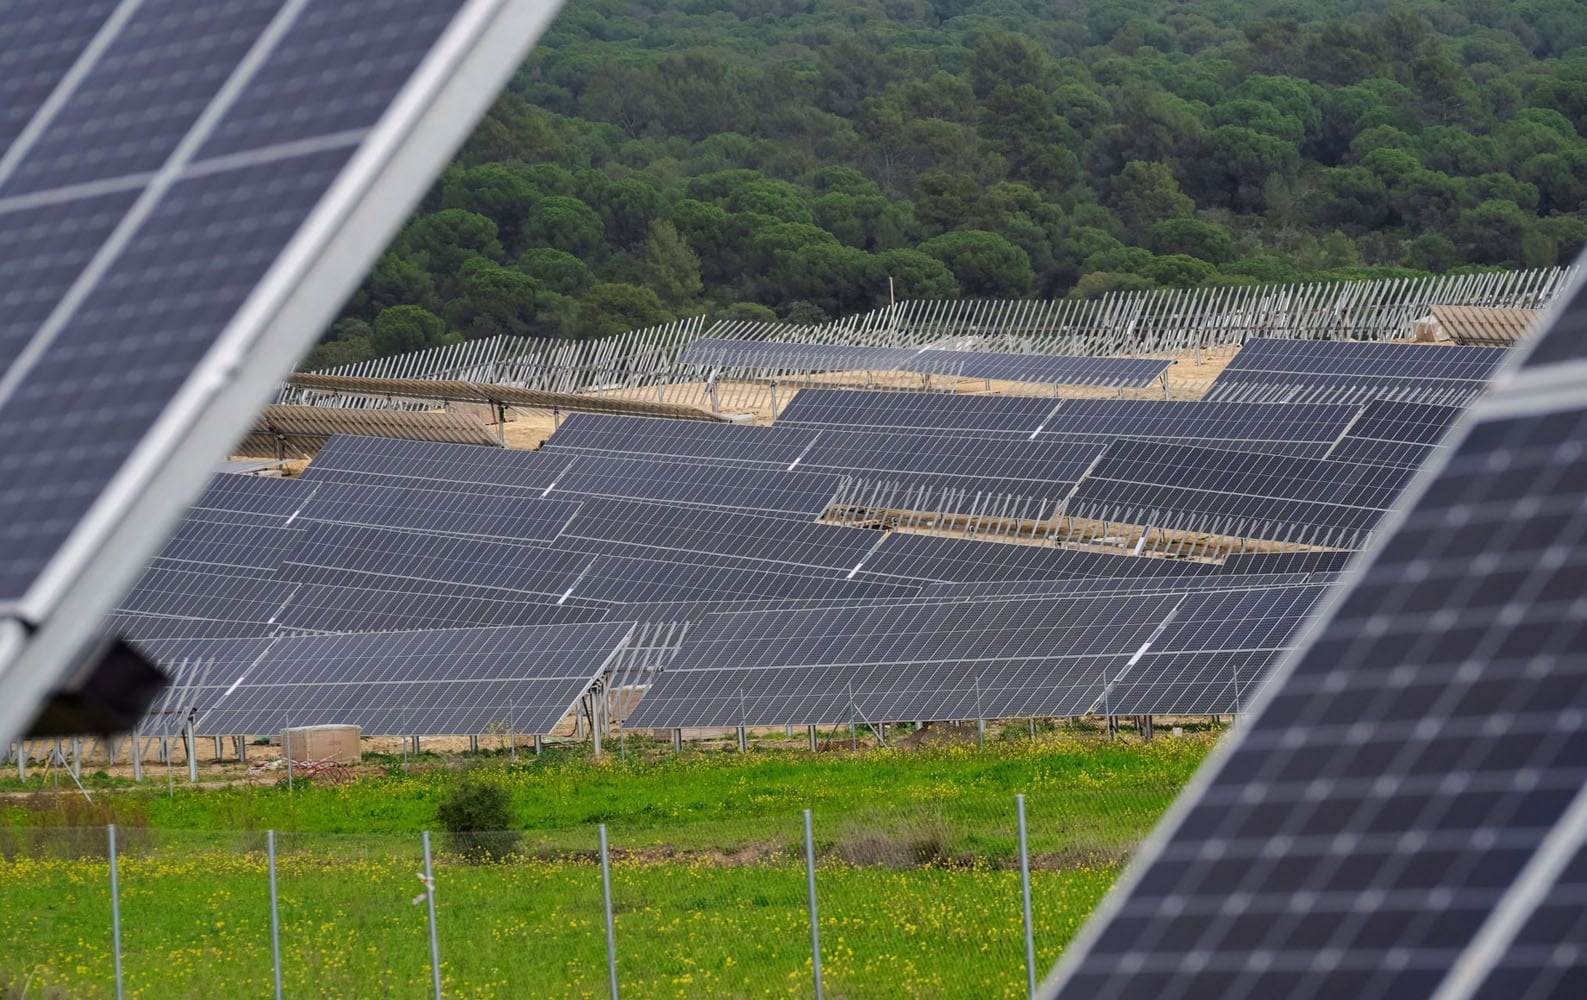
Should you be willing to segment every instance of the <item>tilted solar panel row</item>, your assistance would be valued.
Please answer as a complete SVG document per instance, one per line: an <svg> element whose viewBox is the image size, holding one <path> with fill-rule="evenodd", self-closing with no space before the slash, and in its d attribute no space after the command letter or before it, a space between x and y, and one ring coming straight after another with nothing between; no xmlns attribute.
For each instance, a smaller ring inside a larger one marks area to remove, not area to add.
<svg viewBox="0 0 1587 1000"><path fill-rule="evenodd" d="M1111 674L1120 671L1178 600L1176 595L1142 595L1066 601L963 602L714 615L696 625L625 724L638 729L736 725L877 723L895 721L1065 715L1087 711Z"/></svg>
<svg viewBox="0 0 1587 1000"><path fill-rule="evenodd" d="M185 663L162 707L196 713L196 727L202 732L245 733L275 731L290 726L354 724L376 734L431 734L492 732L548 733L593 684L633 629L627 622L241 639L176 639L147 642L143 648L163 664Z"/></svg>
<svg viewBox="0 0 1587 1000"><path fill-rule="evenodd" d="M1064 508L1064 516L1151 526L1167 529L1348 548L1359 545L1399 493L1412 471L1400 468L1128 441L1110 445Z"/></svg>

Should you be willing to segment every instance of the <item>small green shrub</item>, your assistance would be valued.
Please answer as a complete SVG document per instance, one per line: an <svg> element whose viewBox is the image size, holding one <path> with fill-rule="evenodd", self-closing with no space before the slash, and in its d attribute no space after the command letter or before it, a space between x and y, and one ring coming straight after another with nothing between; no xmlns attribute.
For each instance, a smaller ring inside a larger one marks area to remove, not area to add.
<svg viewBox="0 0 1587 1000"><path fill-rule="evenodd" d="M512 828L514 821L510 804L510 792L504 785L487 781L476 775L468 774L463 776L441 801L437 812L438 820L446 832L450 849L471 862L486 863L507 857L515 851L521 838L521 832Z"/></svg>

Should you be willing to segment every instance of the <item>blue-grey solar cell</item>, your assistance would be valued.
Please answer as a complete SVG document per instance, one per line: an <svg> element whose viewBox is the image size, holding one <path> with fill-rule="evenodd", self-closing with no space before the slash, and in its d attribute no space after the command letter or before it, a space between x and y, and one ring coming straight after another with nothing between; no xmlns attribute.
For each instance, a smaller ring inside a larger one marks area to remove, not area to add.
<svg viewBox="0 0 1587 1000"><path fill-rule="evenodd" d="M312 0L297 17L226 116L202 146L197 157L204 160L300 141L306 136L325 137L320 141L351 141L375 124L458 10L459 0Z"/></svg>
<svg viewBox="0 0 1587 1000"><path fill-rule="evenodd" d="M1543 369L1534 382L1514 375L1483 401L1393 530L1365 560L1300 652L1280 666L1272 691L1127 878L1119 893L1067 955L1048 995L1103 1000L1147 995L1166 998L1353 997L1363 1000L1415 1000L1436 996L1572 997L1585 969L1580 815L1587 772L1587 414L1578 385Z"/></svg>
<svg viewBox="0 0 1587 1000"><path fill-rule="evenodd" d="M1587 355L1587 287L1579 285L1560 297L1553 307L1551 329L1555 332L1546 337L1538 337L1522 362L1523 367L1534 367L1581 359ZM1579 259L1575 267L1582 266Z"/></svg>
<svg viewBox="0 0 1587 1000"><path fill-rule="evenodd" d="M141 187L166 161L283 6L282 0L216 0L196 5L184 0L146 0L131 16L0 190L0 196L8 197L53 190L91 182L123 180L126 187Z"/></svg>
<svg viewBox="0 0 1587 1000"><path fill-rule="evenodd" d="M678 651L625 724L637 729L733 725L875 723L895 721L1064 715L1082 712L1098 697L1107 680L1127 663L1180 599L1174 594L1056 600L1014 600L900 603L880 606L714 615L690 629Z"/></svg>
<svg viewBox="0 0 1587 1000"><path fill-rule="evenodd" d="M1218 568L1209 564L1149 557L1140 557L961 538L899 533L891 534L864 563L857 577L899 578L928 582L969 582L999 580L1035 580L1071 577L1117 577L1212 573Z"/></svg>
<svg viewBox="0 0 1587 1000"><path fill-rule="evenodd" d="M5 10L5 31L0 34L0 151L8 150L86 50L118 5L112 0L85 0L67 5L50 0L14 0Z"/></svg>
<svg viewBox="0 0 1587 1000"><path fill-rule="evenodd" d="M633 629L629 623L600 622L512 628L471 628L234 640L170 639L143 643L140 648L163 664L188 663L160 708L178 716L194 712L197 731L208 734L255 733L302 725L353 724L375 734L458 734L491 732L548 733L590 687Z"/></svg>
<svg viewBox="0 0 1587 1000"><path fill-rule="evenodd" d="M777 418L777 426L830 425L947 432L972 436L1005 435L1028 437L1043 428L1060 403L1056 400L1032 397L998 397L943 393L868 391L806 388L799 390Z"/></svg>
<svg viewBox="0 0 1587 1000"><path fill-rule="evenodd" d="M314 486L300 479L253 476L237 476L221 474L215 477L189 510L188 520L230 520L236 523L265 523L280 527L290 526L299 516L308 498L313 494Z"/></svg>
<svg viewBox="0 0 1587 1000"><path fill-rule="evenodd" d="M1185 575L1113 578L1101 577L1076 577L1045 580L999 580L964 583L939 583L925 585L921 595L923 599L1010 597L1061 597L1116 593L1121 594L1177 591L1186 593L1221 590L1248 590L1266 587L1280 587L1332 582L1333 574L1293 573L1202 573Z"/></svg>
<svg viewBox="0 0 1587 1000"><path fill-rule="evenodd" d="M512 495L516 491L542 492L568 464L533 452L478 446L402 440L351 435L335 435L320 449L299 479L312 482L328 478L343 482L364 482L394 486L414 486L413 480L431 483L433 488Z"/></svg>

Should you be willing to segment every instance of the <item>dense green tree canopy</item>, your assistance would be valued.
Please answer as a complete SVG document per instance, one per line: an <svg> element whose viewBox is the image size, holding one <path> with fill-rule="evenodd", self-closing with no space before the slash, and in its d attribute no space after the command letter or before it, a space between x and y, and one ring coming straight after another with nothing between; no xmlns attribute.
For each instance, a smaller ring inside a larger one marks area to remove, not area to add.
<svg viewBox="0 0 1587 1000"><path fill-rule="evenodd" d="M307 364L326 364L493 332L588 337L694 314L821 319L886 303L890 281L897 296L1093 296L1119 289L1438 272L1470 266L1526 267L1571 259L1587 239L1587 26L1579 0L1406 0L1374 5L1351 0L1092 0L1088 3L1012 4L982 0L683 0L640 8L614 0L572 0L385 254Z"/></svg>

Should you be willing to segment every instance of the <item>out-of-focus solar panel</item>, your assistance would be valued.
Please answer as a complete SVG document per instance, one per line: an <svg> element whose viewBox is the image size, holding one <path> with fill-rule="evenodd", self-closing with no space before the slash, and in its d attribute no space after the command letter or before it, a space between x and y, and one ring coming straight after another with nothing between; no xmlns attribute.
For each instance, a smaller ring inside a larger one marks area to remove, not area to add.
<svg viewBox="0 0 1587 1000"><path fill-rule="evenodd" d="M1059 404L1058 400L1029 397L968 396L963 394L815 389L800 389L777 418L776 426L823 425L939 431L975 436L1004 435L1028 437L1042 428Z"/></svg>
<svg viewBox="0 0 1587 1000"><path fill-rule="evenodd" d="M1009 493L1049 498L1053 505L1067 493L1100 451L1100 445L975 437L885 429L750 427L727 425L704 425L678 433L673 422L639 418L584 415L572 418L540 449L548 453L665 457L708 464L741 465L783 470L829 473L935 492L953 489L969 494Z"/></svg>
<svg viewBox="0 0 1587 1000"><path fill-rule="evenodd" d="M196 710L196 729L205 734L264 733L290 726L352 724L374 734L465 734L509 729L522 733L548 733L596 680L633 628L627 623L599 622L514 628L477 628L232 640L161 640L143 644L143 650L163 664L187 663L187 670L175 679L173 709Z"/></svg>
<svg viewBox="0 0 1587 1000"><path fill-rule="evenodd" d="M739 725L873 723L896 721L1067 715L1085 711L1105 685L1138 651L1179 600L1177 595L1143 595L1092 599L925 603L711 616L694 628L625 724L639 729Z"/></svg>
<svg viewBox="0 0 1587 1000"><path fill-rule="evenodd" d="M556 3L515 0L218 0L208 3L146 0L126 4L16 5L6 11L0 109L0 406L0 520L0 654L8 696L0 699L0 736L18 730L39 699L95 640L101 622L279 378L329 319L555 11Z"/></svg>
<svg viewBox="0 0 1587 1000"><path fill-rule="evenodd" d="M905 533L891 534L861 566L860 576L872 575L935 582L968 582L998 580L1031 580L1089 576L1112 577L1216 572L1214 565L1176 560L1063 549L1053 547Z"/></svg>
<svg viewBox="0 0 1587 1000"><path fill-rule="evenodd" d="M1122 436L1163 443L1177 443L1248 451L1275 452L1295 456L1322 457L1360 414L1360 406L1319 404L1222 403L1157 400L1067 399L1035 439L1106 444Z"/></svg>
<svg viewBox="0 0 1587 1000"><path fill-rule="evenodd" d="M1209 388L1203 399L1210 401L1326 402L1365 402L1377 398L1460 406L1468 404L1482 392L1506 354L1499 348L1382 343L1258 339L1247 342Z"/></svg>
<svg viewBox="0 0 1587 1000"><path fill-rule="evenodd" d="M1110 446L1077 489L1064 510L1066 516L1228 536L1268 539L1342 548L1358 546L1401 491L1411 471L1389 467L1122 440Z"/></svg>
<svg viewBox="0 0 1587 1000"><path fill-rule="evenodd" d="M1313 625L1299 651L1279 664L1268 691L1230 746L1203 769L1117 889L1064 957L1045 995L1105 1000L1143 995L1186 998L1325 997L1396 1000L1574 996L1587 968L1579 934L1587 899L1577 894L1587 829L1587 401L1574 365L1511 368L1452 434L1447 458L1420 478L1404 509ZM1570 339L1565 355L1578 350L1587 294L1578 276L1561 314L1577 318L1544 332Z"/></svg>

